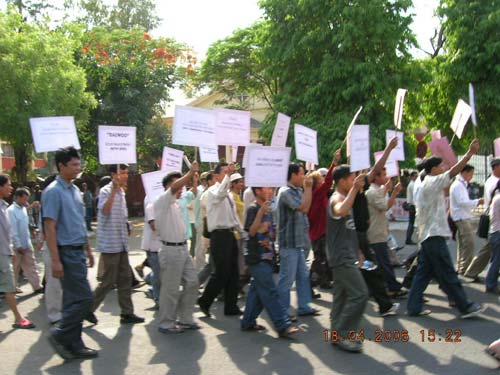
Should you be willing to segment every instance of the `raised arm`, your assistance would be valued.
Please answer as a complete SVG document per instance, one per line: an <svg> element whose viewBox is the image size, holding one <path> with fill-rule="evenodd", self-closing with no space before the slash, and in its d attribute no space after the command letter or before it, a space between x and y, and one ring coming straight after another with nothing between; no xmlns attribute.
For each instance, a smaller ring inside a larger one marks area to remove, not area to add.
<svg viewBox="0 0 500 375"><path fill-rule="evenodd" d="M191 167L189 171L180 178L174 181L171 186L171 191L174 196L179 190L181 190L188 183L195 173L197 173L199 168L198 164L195 160L191 165Z"/></svg>
<svg viewBox="0 0 500 375"><path fill-rule="evenodd" d="M365 183L365 179L366 175L365 174L361 174L356 177L353 185L345 199L341 201L332 201L332 207L333 215L339 217L343 217L347 215L352 208L355 199L357 194L363 187Z"/></svg>
<svg viewBox="0 0 500 375"><path fill-rule="evenodd" d="M468 151L464 157L456 164L449 170L450 178L452 178L459 174L463 169L466 165L472 156L478 152L480 146L478 140L474 139L470 145Z"/></svg>

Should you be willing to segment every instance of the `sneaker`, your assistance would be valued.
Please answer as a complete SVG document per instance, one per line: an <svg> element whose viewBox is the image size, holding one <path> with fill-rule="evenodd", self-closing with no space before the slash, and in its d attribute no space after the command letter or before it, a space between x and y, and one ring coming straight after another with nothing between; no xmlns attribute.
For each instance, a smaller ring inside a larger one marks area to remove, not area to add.
<svg viewBox="0 0 500 375"><path fill-rule="evenodd" d="M479 304L477 303L471 303L467 308L467 310L461 314L461 318L464 319L470 318L475 316L479 314L483 311L483 307Z"/></svg>
<svg viewBox="0 0 500 375"><path fill-rule="evenodd" d="M390 309L383 313L381 313L381 316L384 317L397 315L397 310L399 309L400 305L400 303L393 303Z"/></svg>
<svg viewBox="0 0 500 375"><path fill-rule="evenodd" d="M93 312L89 312L84 318L84 319L92 324L96 325L98 322L98 320L96 316Z"/></svg>
<svg viewBox="0 0 500 375"><path fill-rule="evenodd" d="M120 323L123 324L129 324L144 323L145 321L145 319L134 314L122 314L121 316Z"/></svg>

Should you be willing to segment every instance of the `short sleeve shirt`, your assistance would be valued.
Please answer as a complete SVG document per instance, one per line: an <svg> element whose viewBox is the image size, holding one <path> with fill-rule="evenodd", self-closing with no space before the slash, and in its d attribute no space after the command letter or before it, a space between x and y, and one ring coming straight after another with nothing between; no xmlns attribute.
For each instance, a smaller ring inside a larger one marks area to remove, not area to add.
<svg viewBox="0 0 500 375"><path fill-rule="evenodd" d="M112 182L100 189L99 196L98 215L97 238L97 243L96 250L105 253L118 253L124 251L128 251L128 211L125 196L125 192L121 188L114 196L114 201L110 213L105 216L103 209L104 206L112 194L113 182Z"/></svg>
<svg viewBox="0 0 500 375"><path fill-rule="evenodd" d="M262 218L261 224L255 236L249 236L245 253L245 260L248 265L259 263L262 259L262 255L271 253L274 254L274 250L275 226L273 218L271 214L265 214ZM249 232L250 228L254 222L258 212L262 207L255 202L248 207L246 217L245 225L244 227L245 231Z"/></svg>
<svg viewBox="0 0 500 375"><path fill-rule="evenodd" d="M297 209L301 205L303 193L303 190L290 185L281 189L278 196L278 238L280 249L287 248L301 248L305 250L310 249L309 224L307 215Z"/></svg>

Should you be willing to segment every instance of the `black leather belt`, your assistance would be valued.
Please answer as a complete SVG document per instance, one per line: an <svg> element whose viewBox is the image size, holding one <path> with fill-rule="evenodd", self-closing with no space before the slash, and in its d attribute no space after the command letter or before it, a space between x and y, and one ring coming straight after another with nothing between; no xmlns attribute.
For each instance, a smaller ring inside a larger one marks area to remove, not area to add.
<svg viewBox="0 0 500 375"><path fill-rule="evenodd" d="M216 231L225 232L233 232L234 230L234 228L217 228L211 231L214 232L218 232Z"/></svg>
<svg viewBox="0 0 500 375"><path fill-rule="evenodd" d="M163 240L161 241L163 245L168 246L183 246L187 244L187 241L179 242L171 242L163 241Z"/></svg>
<svg viewBox="0 0 500 375"><path fill-rule="evenodd" d="M85 245L58 245L58 249L61 250L83 250L84 246Z"/></svg>

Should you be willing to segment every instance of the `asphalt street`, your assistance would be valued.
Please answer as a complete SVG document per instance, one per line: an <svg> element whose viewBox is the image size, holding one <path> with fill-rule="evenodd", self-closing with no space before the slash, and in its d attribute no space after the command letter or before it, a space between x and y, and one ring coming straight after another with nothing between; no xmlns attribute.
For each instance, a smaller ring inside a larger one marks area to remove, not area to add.
<svg viewBox="0 0 500 375"><path fill-rule="evenodd" d="M186 332L178 335L166 335L158 332L152 300L145 298L146 286L136 290L133 296L136 313L146 318L146 323L133 326L120 326L119 321L119 309L115 290L111 292L96 314L100 322L96 326L84 325L84 341L88 346L100 350L100 357L94 360L65 362L53 352L46 338L49 329L42 295L32 295L29 284L22 284L23 293L18 299L20 310L38 325L34 330L15 330L11 329L12 315L3 300L0 306L0 374L61 374L101 374L105 375L124 374L256 374L260 375L275 374L489 374L499 373L497 362L484 353L484 348L492 341L500 337L500 308L498 296L486 295L482 284L463 283L469 298L484 305L485 310L481 316L470 320L460 320L457 310L450 308L446 297L436 284L429 285L425 295L429 300L426 306L434 312L426 317L406 317L406 300L402 300L398 316L381 318L373 301L369 302L361 326L367 339L362 354L351 354L338 350L327 341L332 294L327 290L319 290L323 296L312 304L322 312L319 317L304 317L299 320L300 332L292 339L279 339L264 312L260 323L269 328L264 332L254 333L240 332L238 317L224 317L222 302L216 302L211 309L215 317L207 319L196 309L196 315L203 328L199 331ZM130 242L131 246L130 258L133 265L143 262L144 253L139 250L141 227L140 220L135 222ZM404 234L401 225L393 225L395 235L401 242ZM402 259L414 250L416 246L407 246L399 252ZM89 279L94 287L96 268L89 269ZM455 242L449 241L451 255L455 258ZM401 279L406 270L399 268L397 274ZM292 292L292 303L295 304L295 292ZM244 308L244 298L238 302ZM477 250L482 243L478 239Z"/></svg>

